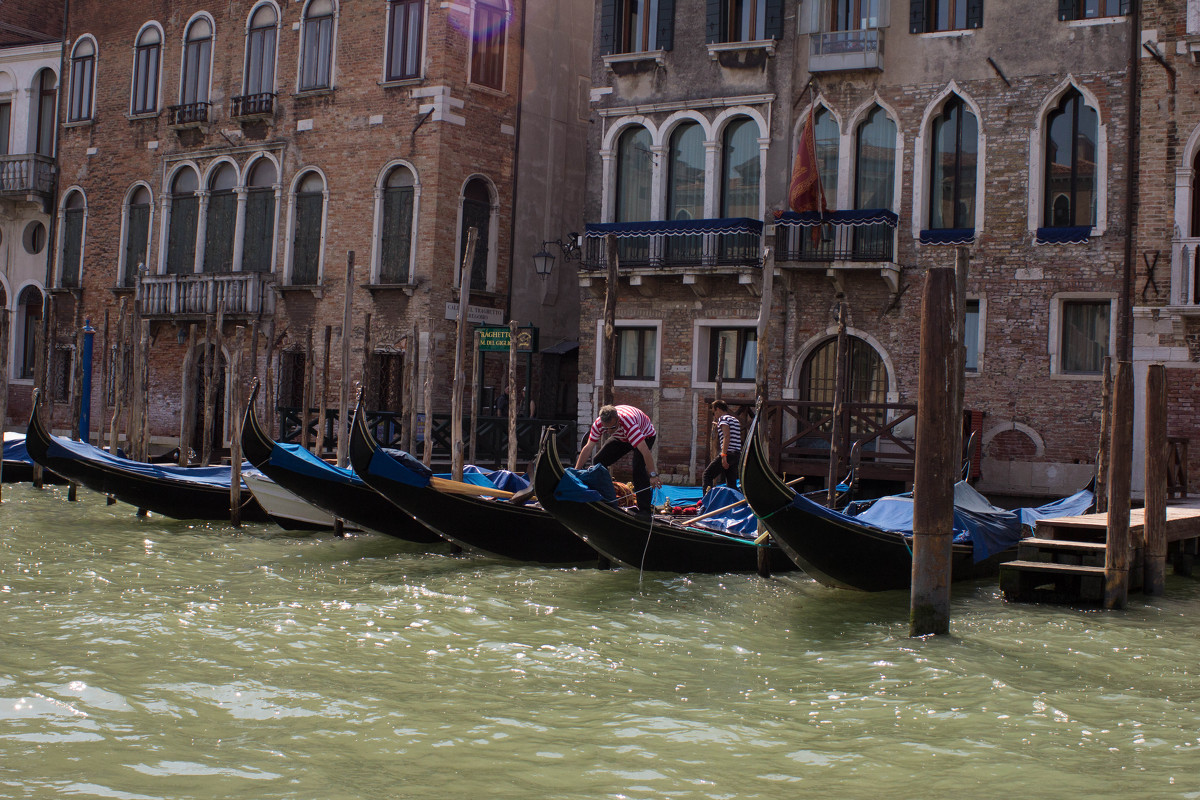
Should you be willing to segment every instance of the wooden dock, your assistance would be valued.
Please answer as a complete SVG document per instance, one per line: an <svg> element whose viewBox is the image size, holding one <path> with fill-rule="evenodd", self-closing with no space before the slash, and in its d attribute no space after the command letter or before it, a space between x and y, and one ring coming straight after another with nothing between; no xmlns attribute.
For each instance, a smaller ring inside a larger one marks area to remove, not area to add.
<svg viewBox="0 0 1200 800"><path fill-rule="evenodd" d="M1098 513L1039 521L1033 536L1018 543L1018 559L1001 565L1000 578L1001 591L1006 600L1018 602L1046 602L1076 605L1101 605L1104 601L1108 514ZM1192 499L1166 506L1167 560L1178 574L1191 575L1200 539L1200 500ZM1141 590L1144 559L1144 508L1131 509L1129 523L1131 549L1130 590Z"/></svg>

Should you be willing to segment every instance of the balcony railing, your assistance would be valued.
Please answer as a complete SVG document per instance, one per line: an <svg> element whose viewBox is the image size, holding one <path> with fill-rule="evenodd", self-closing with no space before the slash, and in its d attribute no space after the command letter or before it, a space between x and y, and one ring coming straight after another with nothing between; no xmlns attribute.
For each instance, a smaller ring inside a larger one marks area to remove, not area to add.
<svg viewBox="0 0 1200 800"><path fill-rule="evenodd" d="M254 316L263 311L265 289L270 276L257 272L237 272L216 274L164 275L145 276L142 280L138 301L142 315L149 318L178 317L201 318L222 309L227 316Z"/></svg>
<svg viewBox="0 0 1200 800"><path fill-rule="evenodd" d="M209 122L211 103L207 102L195 102L186 104L177 105L168 107L168 124L172 126L189 126Z"/></svg>
<svg viewBox="0 0 1200 800"><path fill-rule="evenodd" d="M761 221L747 218L713 219L594 224L587 225L581 264L584 270L603 270L607 265L605 238L609 233L617 237L618 265L627 268L717 268L735 266L761 266Z"/></svg>
<svg viewBox="0 0 1200 800"><path fill-rule="evenodd" d="M894 258L896 215L888 210L873 209L852 211L836 211L820 216L813 214L800 215L792 213L784 214L776 222L776 261L807 262L849 261L854 262L892 262Z"/></svg>
<svg viewBox="0 0 1200 800"><path fill-rule="evenodd" d="M266 117L273 115L276 94L267 92L232 97L232 104L231 116L235 118Z"/></svg>
<svg viewBox="0 0 1200 800"><path fill-rule="evenodd" d="M54 160L46 156L34 154L0 156L0 195L41 195L48 196L53 193L56 173L56 168Z"/></svg>
<svg viewBox="0 0 1200 800"><path fill-rule="evenodd" d="M1174 306L1200 309L1200 237L1184 237L1174 240L1173 245L1171 272L1170 303Z"/></svg>
<svg viewBox="0 0 1200 800"><path fill-rule="evenodd" d="M815 33L810 36L810 49L809 72L819 72L850 70L877 70L883 68L882 51L882 31L877 29L862 29L858 30Z"/></svg>

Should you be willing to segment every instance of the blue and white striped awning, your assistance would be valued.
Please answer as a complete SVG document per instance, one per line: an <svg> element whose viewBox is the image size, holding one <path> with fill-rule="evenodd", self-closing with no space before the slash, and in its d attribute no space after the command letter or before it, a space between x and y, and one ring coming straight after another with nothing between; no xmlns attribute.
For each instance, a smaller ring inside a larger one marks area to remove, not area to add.
<svg viewBox="0 0 1200 800"><path fill-rule="evenodd" d="M975 228L959 228L955 229L933 229L920 231L919 238L920 243L926 245L963 245L973 243L975 236Z"/></svg>
<svg viewBox="0 0 1200 800"><path fill-rule="evenodd" d="M1088 242L1092 231L1092 226L1074 226L1072 227L1058 227L1038 228L1035 237L1035 244L1084 244Z"/></svg>
<svg viewBox="0 0 1200 800"><path fill-rule="evenodd" d="M702 234L748 234L761 235L763 224L760 220L748 218L717 218L713 219L668 220L615 223L591 223L586 226L585 238L600 238L612 233L620 238L651 236L684 236Z"/></svg>
<svg viewBox="0 0 1200 800"><path fill-rule="evenodd" d="M886 209L861 209L859 210L835 210L822 214L818 212L783 212L776 216L775 224L781 226L815 227L825 224L844 226L862 226L884 224L894 228L898 223L898 214Z"/></svg>

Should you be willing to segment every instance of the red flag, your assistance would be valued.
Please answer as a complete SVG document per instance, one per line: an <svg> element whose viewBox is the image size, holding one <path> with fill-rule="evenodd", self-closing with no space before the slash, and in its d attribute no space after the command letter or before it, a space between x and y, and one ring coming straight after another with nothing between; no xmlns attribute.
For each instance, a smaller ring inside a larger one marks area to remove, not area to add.
<svg viewBox="0 0 1200 800"><path fill-rule="evenodd" d="M795 213L814 212L824 214L827 210L818 167L812 107L810 106L808 116L801 133L796 157L793 166L789 191L789 206ZM820 234L819 227L813 226L813 245L819 244Z"/></svg>

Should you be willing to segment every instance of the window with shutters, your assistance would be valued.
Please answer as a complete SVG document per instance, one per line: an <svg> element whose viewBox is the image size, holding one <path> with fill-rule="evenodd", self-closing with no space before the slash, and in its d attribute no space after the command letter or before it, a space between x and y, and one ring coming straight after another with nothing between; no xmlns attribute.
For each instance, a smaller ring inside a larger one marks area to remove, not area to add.
<svg viewBox="0 0 1200 800"><path fill-rule="evenodd" d="M462 199L462 223L460 231L460 248L459 265L465 258L469 229L473 227L477 230L475 249L471 265L470 287L472 291L488 291L490 264L489 242L492 213L491 191L486 181L480 178L473 178L465 187Z"/></svg>
<svg viewBox="0 0 1200 800"><path fill-rule="evenodd" d="M910 33L925 33L976 29L982 27L983 13L983 0L910 0Z"/></svg>
<svg viewBox="0 0 1200 800"><path fill-rule="evenodd" d="M64 288L80 286L81 266L84 238L86 206L83 194L78 191L72 191L68 196L64 205L62 220L63 224L59 286Z"/></svg>
<svg viewBox="0 0 1200 800"><path fill-rule="evenodd" d="M783 22L783 0L707 0L706 17L706 37L709 44L722 43L752 42L781 38Z"/></svg>
<svg viewBox="0 0 1200 800"><path fill-rule="evenodd" d="M471 81L476 84L499 90L504 89L504 74L505 46L508 16L503 3L491 3L476 0L474 7L471 65Z"/></svg>
<svg viewBox="0 0 1200 800"><path fill-rule="evenodd" d="M138 186L129 197L126 205L124 239L122 251L122 267L118 282L120 286L129 287L135 286L138 268L146 265L150 230L151 196L149 190L143 186Z"/></svg>
<svg viewBox="0 0 1200 800"><path fill-rule="evenodd" d="M309 171L300 178L294 198L294 215L292 249L291 284L305 286L319 284L322 247L321 249L325 200L325 184L319 173Z"/></svg>
<svg viewBox="0 0 1200 800"><path fill-rule="evenodd" d="M672 50L675 0L603 0L601 7L601 55L608 55Z"/></svg>
<svg viewBox="0 0 1200 800"><path fill-rule="evenodd" d="M274 6L268 3L258 6L251 16L247 32L246 51L243 84L243 94L251 96L275 92L275 70L278 15Z"/></svg>
<svg viewBox="0 0 1200 800"><path fill-rule="evenodd" d="M1130 0L1058 0L1058 18L1062 21L1081 20L1125 16L1130 15Z"/></svg>
<svg viewBox="0 0 1200 800"><path fill-rule="evenodd" d="M130 112L134 115L151 114L158 110L158 88L160 75L162 34L157 25L149 24L142 29L136 40L135 49Z"/></svg>
<svg viewBox="0 0 1200 800"><path fill-rule="evenodd" d="M277 171L273 162L266 158L260 158L253 162L247 174L242 258L240 270L250 272L271 272L273 264L276 217L276 191Z"/></svg>
<svg viewBox="0 0 1200 800"><path fill-rule="evenodd" d="M199 184L197 174L189 167L185 167L177 173L171 185L168 213L169 217L165 271L169 274L192 274L195 270L195 260L199 199L196 194Z"/></svg>
<svg viewBox="0 0 1200 800"><path fill-rule="evenodd" d="M425 0L389 0L389 21L387 45L387 58L386 81L420 78L421 70L422 33L425 10Z"/></svg>
<svg viewBox="0 0 1200 800"><path fill-rule="evenodd" d="M180 105L190 105L208 102L209 98L213 36L212 24L206 17L199 17L189 25L185 39L183 66L180 89Z"/></svg>
<svg viewBox="0 0 1200 800"><path fill-rule="evenodd" d="M236 172L231 164L225 163L218 167L209 179L204 239L205 245L203 269L204 273L226 273L232 271L233 251L237 205L237 195L235 191L237 180Z"/></svg>
<svg viewBox="0 0 1200 800"><path fill-rule="evenodd" d="M398 166L387 172L381 194L381 209L378 274L377 282L381 284L401 284L410 282L415 191L414 174L406 167Z"/></svg>
<svg viewBox="0 0 1200 800"><path fill-rule="evenodd" d="M86 35L77 41L71 55L70 76L67 122L77 122L89 120L93 117L93 100L96 54L95 40Z"/></svg>
<svg viewBox="0 0 1200 800"><path fill-rule="evenodd" d="M332 87L332 71L334 36L334 22L335 8L333 0L310 0L304 11L302 26L301 49L299 72L299 90L323 89Z"/></svg>

